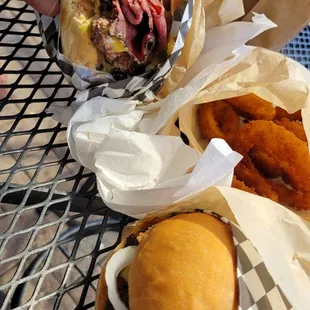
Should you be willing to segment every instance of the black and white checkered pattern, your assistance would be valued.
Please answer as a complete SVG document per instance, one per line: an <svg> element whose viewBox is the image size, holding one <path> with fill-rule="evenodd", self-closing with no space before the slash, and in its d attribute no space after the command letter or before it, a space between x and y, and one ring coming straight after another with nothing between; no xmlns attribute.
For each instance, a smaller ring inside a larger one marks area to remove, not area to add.
<svg viewBox="0 0 310 310"><path fill-rule="evenodd" d="M237 256L237 273L239 288L239 310L291 310L293 308L281 289L274 281L257 251L241 230L237 225L216 213L204 210L203 212L214 216L231 226L234 244L236 248Z"/></svg>
<svg viewBox="0 0 310 310"><path fill-rule="evenodd" d="M124 74L111 74L93 70L87 68L73 63L65 56L60 51L60 37L59 33L60 25L59 23L60 15L54 17L44 16L35 11L38 26L42 37L43 43L50 57L54 59L70 83L80 91L77 100L81 102L81 98L88 100L96 96L106 96L112 98L132 98L136 100L144 100L146 97L146 92L148 92L148 96L156 94L179 56L184 45L185 38L191 26L194 0L189 0L184 6L177 8L173 15L173 20L170 34L170 38L176 38L176 42L173 51L167 60L163 63L137 76L131 76Z"/></svg>

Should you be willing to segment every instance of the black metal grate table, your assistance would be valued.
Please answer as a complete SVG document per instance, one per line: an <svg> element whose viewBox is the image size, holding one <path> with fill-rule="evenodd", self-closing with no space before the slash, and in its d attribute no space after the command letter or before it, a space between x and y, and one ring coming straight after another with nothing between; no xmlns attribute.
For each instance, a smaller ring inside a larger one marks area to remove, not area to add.
<svg viewBox="0 0 310 310"><path fill-rule="evenodd" d="M75 95L74 89L67 84L57 66L48 58L41 41L32 9L22 1L0 1L0 75L5 76L6 82L0 86L0 259L0 309L85 309L94 308L96 283L106 254L113 249L119 240L122 229L129 219L106 208L97 195L94 175L79 165L71 158L65 139L66 128L52 120L50 115L44 111L54 102L70 105Z"/></svg>
<svg viewBox="0 0 310 310"><path fill-rule="evenodd" d="M70 105L74 99L75 91L67 84L59 70L46 54L41 41L32 9L22 1L12 0L0 0L0 78L5 75L6 83L0 85L0 305L1 309L85 309L94 308L95 290L101 267L108 252L115 247L119 240L122 229L131 219L107 209L97 195L94 175L79 165L71 158L65 139L66 128L52 120L51 115L45 111L54 102L66 105ZM309 68L310 60L310 30L308 26L298 37L281 51L286 54L295 58Z"/></svg>

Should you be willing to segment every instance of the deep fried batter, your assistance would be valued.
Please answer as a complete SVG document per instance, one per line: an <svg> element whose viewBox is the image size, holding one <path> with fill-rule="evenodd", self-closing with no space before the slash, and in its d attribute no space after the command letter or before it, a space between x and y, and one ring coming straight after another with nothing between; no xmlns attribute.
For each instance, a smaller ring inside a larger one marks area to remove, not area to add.
<svg viewBox="0 0 310 310"><path fill-rule="evenodd" d="M254 188L256 193L261 196L265 197L278 202L278 195L274 189L273 189L271 184L264 178L254 166L247 154L244 154L244 158L242 160L235 168L234 172L237 179L244 182L247 187ZM241 152L238 150L239 154Z"/></svg>
<svg viewBox="0 0 310 310"><path fill-rule="evenodd" d="M254 94L250 94L242 96L226 99L225 101L229 103L240 112L242 116L252 120L271 120L275 117L276 113L275 109L271 103L259 97Z"/></svg>
<svg viewBox="0 0 310 310"><path fill-rule="evenodd" d="M203 138L210 140L214 138L221 138L226 140L226 142L230 144L237 131L239 127L239 119L237 115L229 104L223 101L216 101L214 102L202 104L198 112L198 117L199 127Z"/></svg>
<svg viewBox="0 0 310 310"><path fill-rule="evenodd" d="M294 113L290 114L285 110L279 107L276 107L276 114L275 119L279 119L286 118L293 121L301 121L302 119L301 114L301 110L299 110Z"/></svg>
<svg viewBox="0 0 310 310"><path fill-rule="evenodd" d="M273 187L276 191L278 193L279 201L280 203L290 207L295 208L299 210L310 210L310 193L309 191L303 192L290 189L284 184L279 184L275 183L274 182Z"/></svg>
<svg viewBox="0 0 310 310"><path fill-rule="evenodd" d="M235 175L233 178L232 185L233 188L241 189L240 190L244 191L254 194L258 195L257 194L254 188L246 186L244 182L237 179Z"/></svg>
<svg viewBox="0 0 310 310"><path fill-rule="evenodd" d="M264 176L271 178L275 178L280 177L284 174L282 170L277 163L275 159L260 149L256 146L255 146L249 151L249 155L255 167L264 174Z"/></svg>
<svg viewBox="0 0 310 310"><path fill-rule="evenodd" d="M203 137L208 139L217 138L223 138L231 145L233 149L243 155L243 159L235 168L232 187L268 198L274 201L299 210L310 210L310 157L308 151L307 140L301 118L301 111L290 114L279 107L275 108L268 102L251 93L250 95L204 104L199 110L198 117L200 129ZM239 115L253 120L239 129ZM280 177L287 184L280 184L274 179Z"/></svg>
<svg viewBox="0 0 310 310"><path fill-rule="evenodd" d="M243 155L246 156L251 149L256 146L269 155L273 155L281 169L282 169L293 188L300 191L308 191L310 188L310 159L308 151L307 143L298 139L295 135L284 128L270 121L253 121L241 127L236 136L235 145L235 149Z"/></svg>
<svg viewBox="0 0 310 310"><path fill-rule="evenodd" d="M295 134L296 137L303 141L307 142L307 138L303 127L302 123L297 121L292 121L286 118L282 118L281 120L274 120L274 124L275 122L276 124L284 127L289 131Z"/></svg>

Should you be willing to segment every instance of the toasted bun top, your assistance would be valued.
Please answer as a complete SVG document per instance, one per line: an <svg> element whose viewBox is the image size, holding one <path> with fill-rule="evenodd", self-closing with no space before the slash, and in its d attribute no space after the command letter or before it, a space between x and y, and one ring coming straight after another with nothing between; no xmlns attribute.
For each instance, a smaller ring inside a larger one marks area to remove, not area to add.
<svg viewBox="0 0 310 310"><path fill-rule="evenodd" d="M61 30L62 52L64 55L70 58L72 62L94 69L100 63L99 54L96 48L93 44L90 38L91 36L91 27L82 26L86 24L88 19L94 16L94 3L90 0L61 0L61 18L60 22Z"/></svg>
<svg viewBox="0 0 310 310"><path fill-rule="evenodd" d="M130 268L129 277L129 296L130 310L166 310L174 310L184 309L188 310L213 309L229 310L237 309L237 293L236 256L231 233L229 226L212 216L201 213L190 213L172 217L157 224L144 235L138 247L138 254Z"/></svg>

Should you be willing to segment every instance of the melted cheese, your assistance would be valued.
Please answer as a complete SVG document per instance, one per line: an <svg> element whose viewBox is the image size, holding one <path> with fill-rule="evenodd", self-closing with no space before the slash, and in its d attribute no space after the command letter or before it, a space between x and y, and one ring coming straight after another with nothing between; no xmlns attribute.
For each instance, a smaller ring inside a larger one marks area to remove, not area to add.
<svg viewBox="0 0 310 310"><path fill-rule="evenodd" d="M168 42L167 51L167 52L169 56L172 52L175 45L176 39L177 38L170 38Z"/></svg>
<svg viewBox="0 0 310 310"><path fill-rule="evenodd" d="M92 20L91 19L87 19L83 14L81 15L77 18L78 17L74 17L74 18L78 23L79 30L82 32L84 32L88 31L91 27Z"/></svg>
<svg viewBox="0 0 310 310"><path fill-rule="evenodd" d="M127 49L123 42L123 40L122 42L119 38L112 36L114 37L110 37L109 39L111 46L116 53L119 53L127 51Z"/></svg>

